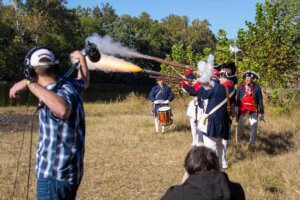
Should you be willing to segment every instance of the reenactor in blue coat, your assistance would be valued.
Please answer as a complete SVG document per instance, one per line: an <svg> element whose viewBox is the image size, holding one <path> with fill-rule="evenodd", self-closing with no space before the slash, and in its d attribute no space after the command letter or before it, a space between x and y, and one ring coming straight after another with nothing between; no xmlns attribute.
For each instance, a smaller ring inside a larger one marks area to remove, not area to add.
<svg viewBox="0 0 300 200"><path fill-rule="evenodd" d="M249 119L250 123L250 139L249 144L251 145L255 144L257 132L258 123L258 119L264 121L264 109L262 93L261 89L259 85L253 82L255 79L259 79L259 75L254 72L250 71L246 71L243 75L244 80L245 78L245 83L243 83L238 87L236 100L237 104L237 108L236 110L238 118L237 133L237 142L240 142L242 133L243 133L245 120Z"/></svg>
<svg viewBox="0 0 300 200"><path fill-rule="evenodd" d="M217 155L218 155L220 164L224 169L228 168L228 164L226 158L226 154L227 142L231 137L231 120L230 115L233 101L235 103L235 98L234 96L235 92L234 85L236 80L236 76L224 70L221 70L220 75L219 83L216 81L214 86L210 90L205 90L202 86L198 93L198 99L208 99L208 103L205 111L206 117L204 114L203 116L205 120L201 120L200 124L201 123L207 123L207 133L203 135L204 145L216 151Z"/></svg>
<svg viewBox="0 0 300 200"><path fill-rule="evenodd" d="M158 132L159 132L159 127L158 112L159 108L163 107L167 107L172 100L174 99L174 95L171 89L166 85L165 85L163 80L158 79L157 81L158 85L153 87L149 95L149 99L153 102L153 108L152 112L155 119L155 131ZM162 126L162 132L164 132L164 130L165 126Z"/></svg>

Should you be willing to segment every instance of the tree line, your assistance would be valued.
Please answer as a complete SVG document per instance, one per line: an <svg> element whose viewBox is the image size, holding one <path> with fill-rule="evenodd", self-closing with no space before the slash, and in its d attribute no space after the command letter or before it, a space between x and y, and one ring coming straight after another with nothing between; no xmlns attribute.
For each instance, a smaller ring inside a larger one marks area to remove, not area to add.
<svg viewBox="0 0 300 200"><path fill-rule="evenodd" d="M83 48L85 39L93 33L97 33L103 36L108 34L115 40L130 48L134 49L142 53L164 58L166 54L170 54L173 44L180 44L191 45L195 51L203 53L203 49L208 48L214 49L216 44L216 39L209 27L210 26L207 20L194 20L191 25L188 18L174 15L170 15L160 21L151 19L149 14L144 12L138 17L134 17L127 15L118 16L112 6L107 3L91 8L83 8L79 6L74 9L68 9L65 1L47 0L49 1L39 0L31 1L29 0L24 3L15 0L13 5L5 5L1 4L1 18L0 25L2 29L0 38L1 42L0 62L1 68L1 79L11 81L22 76L22 64L24 56L29 49L36 45L45 45L55 50L60 57L63 66L68 66L68 54L75 49ZM141 78L138 74L130 78L122 78L122 74L109 74L99 73L93 77L95 81L103 80L104 81L124 79L132 80ZM133 61L143 67L159 69L159 64L138 60Z"/></svg>
<svg viewBox="0 0 300 200"><path fill-rule="evenodd" d="M273 99L280 98L276 94L282 89L297 89L299 82L300 29L299 24L300 16L299 12L300 4L298 0L266 0L265 2L256 4L256 14L254 22L246 21L247 29L239 29L236 40L228 38L225 30L219 30L216 36L211 31L209 21L197 19L190 21L189 17L172 14L160 20L154 20L148 13L143 12L137 17L126 15L119 16L109 3L102 3L92 8L77 7L73 9L67 8L67 0L29 0L25 1L15 0L7 6L0 0L0 48L0 79L11 82L23 78L23 62L24 56L29 49L37 45L43 45L52 48L59 55L61 64L61 72L65 72L70 64L68 54L74 50L84 48L84 39L93 33L97 33L103 36L108 35L125 46L136 50L144 54L176 61L185 64L196 66L199 60L205 60L209 54L214 54L216 63L232 62L236 60L239 78L244 70L253 70L260 74L261 78L260 83L265 86L272 88ZM119 82L127 84L153 83L143 74L127 74L92 72L92 82ZM168 67L157 63L144 60L130 58L132 62L142 67L172 73L176 73ZM237 53L236 57L230 52L229 45L236 44L242 51ZM289 98L295 98L297 93L292 90Z"/></svg>

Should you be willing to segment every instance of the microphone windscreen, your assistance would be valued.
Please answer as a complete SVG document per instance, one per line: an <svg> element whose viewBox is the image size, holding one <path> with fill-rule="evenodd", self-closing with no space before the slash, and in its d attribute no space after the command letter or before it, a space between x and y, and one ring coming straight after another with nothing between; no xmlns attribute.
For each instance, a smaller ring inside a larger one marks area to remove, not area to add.
<svg viewBox="0 0 300 200"><path fill-rule="evenodd" d="M96 45L97 44L92 43L88 41L85 49L86 53L86 54L91 62L97 62L101 59L101 55Z"/></svg>

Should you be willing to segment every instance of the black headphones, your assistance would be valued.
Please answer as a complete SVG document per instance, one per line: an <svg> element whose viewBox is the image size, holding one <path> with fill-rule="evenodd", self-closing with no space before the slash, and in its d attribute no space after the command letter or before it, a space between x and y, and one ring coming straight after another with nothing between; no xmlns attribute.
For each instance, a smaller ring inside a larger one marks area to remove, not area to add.
<svg viewBox="0 0 300 200"><path fill-rule="evenodd" d="M32 82L34 81L36 77L36 73L33 66L31 64L31 58L32 56L37 50L44 49L51 51L54 55L55 60L55 64L54 67L56 67L56 71L57 71L59 62L58 58L57 58L55 53L50 49L46 47L35 47L28 51L28 52L25 57L24 62L24 74L26 78L27 79Z"/></svg>

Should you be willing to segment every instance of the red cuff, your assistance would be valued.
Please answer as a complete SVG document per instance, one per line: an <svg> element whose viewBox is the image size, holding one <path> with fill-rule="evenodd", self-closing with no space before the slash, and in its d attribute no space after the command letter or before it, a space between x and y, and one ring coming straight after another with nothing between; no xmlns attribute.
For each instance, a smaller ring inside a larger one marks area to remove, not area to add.
<svg viewBox="0 0 300 200"><path fill-rule="evenodd" d="M200 82L196 82L194 85L194 88L197 92L201 87L201 83Z"/></svg>
<svg viewBox="0 0 300 200"><path fill-rule="evenodd" d="M220 71L215 70L213 73L214 75L219 76L220 76L221 72L220 74Z"/></svg>
<svg viewBox="0 0 300 200"><path fill-rule="evenodd" d="M188 86L188 83L185 81L181 81L180 83L181 87Z"/></svg>
<svg viewBox="0 0 300 200"><path fill-rule="evenodd" d="M193 74L193 70L188 69L187 71L186 69L185 76L188 77L192 72Z"/></svg>

